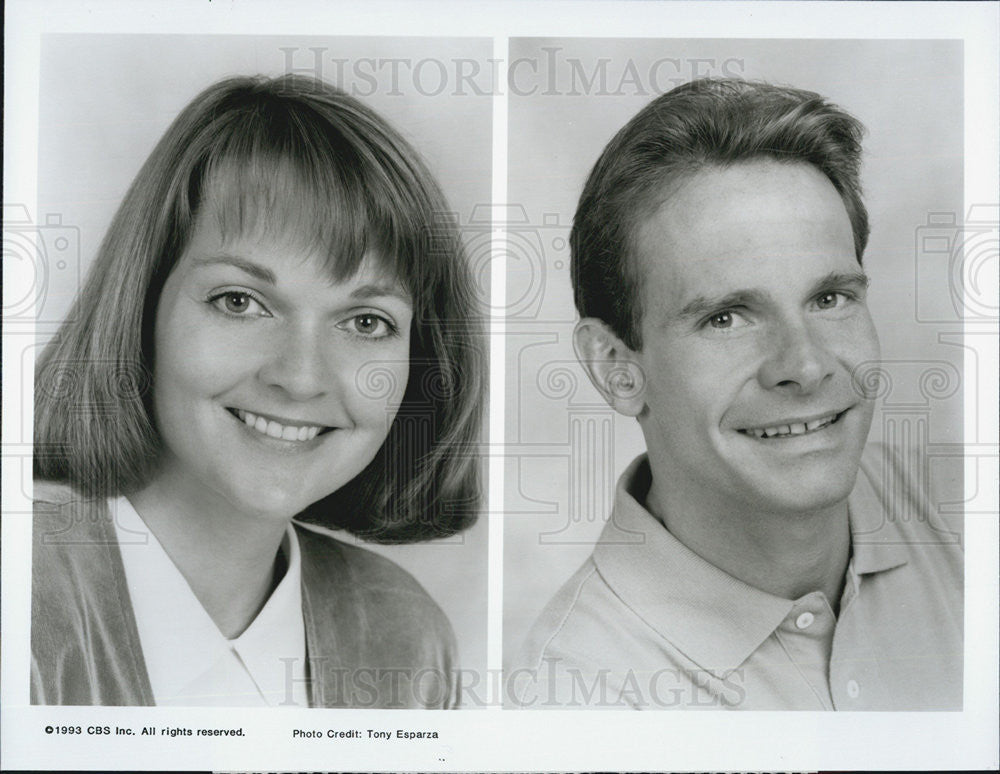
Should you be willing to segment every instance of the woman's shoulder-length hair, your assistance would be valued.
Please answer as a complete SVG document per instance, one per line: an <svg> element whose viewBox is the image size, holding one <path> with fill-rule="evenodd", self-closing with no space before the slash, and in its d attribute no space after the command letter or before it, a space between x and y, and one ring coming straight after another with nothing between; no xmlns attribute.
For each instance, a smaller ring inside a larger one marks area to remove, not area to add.
<svg viewBox="0 0 1000 774"><path fill-rule="evenodd" d="M412 147L374 111L328 83L290 74L276 78L233 78L217 83L198 95L176 118L140 170L117 211L71 312L36 364L34 476L67 482L88 497L127 494L143 487L155 474L161 443L152 410L153 322L163 284L190 238L200 204L208 198L218 205L223 232L271 224L322 250L334 280L352 276L366 256L373 256L411 292L414 308L408 384L397 415L376 458L352 481L298 516L301 520L348 531L377 542L410 542L451 534L472 524L480 508L480 442L485 385L483 320L457 227L439 187ZM371 370L358 388L378 392L389 374Z"/></svg>

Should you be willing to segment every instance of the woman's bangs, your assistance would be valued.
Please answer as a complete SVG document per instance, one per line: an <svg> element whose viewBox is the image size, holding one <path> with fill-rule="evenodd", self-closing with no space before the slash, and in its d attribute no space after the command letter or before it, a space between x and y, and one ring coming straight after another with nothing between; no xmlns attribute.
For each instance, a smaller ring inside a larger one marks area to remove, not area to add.
<svg viewBox="0 0 1000 774"><path fill-rule="evenodd" d="M393 217L373 202L365 180L357 168L310 142L291 139L278 145L255 142L244 134L224 155L208 164L199 208L208 206L216 215L223 238L271 239L300 249L310 255L321 256L332 280L339 282L351 277L357 272L366 256L375 257L389 275L403 279L405 275L404 249Z"/></svg>

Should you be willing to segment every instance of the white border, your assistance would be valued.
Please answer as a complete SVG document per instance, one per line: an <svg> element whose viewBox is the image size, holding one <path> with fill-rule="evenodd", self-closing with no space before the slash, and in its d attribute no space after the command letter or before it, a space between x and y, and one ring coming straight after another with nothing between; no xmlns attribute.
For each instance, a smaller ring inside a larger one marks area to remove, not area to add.
<svg viewBox="0 0 1000 774"><path fill-rule="evenodd" d="M489 535L487 669L492 674L500 674L503 662L503 554L504 532L504 469L503 446L506 398L505 371L505 321L502 315L492 315L490 323L490 428L489 501L488 505ZM507 145L508 111L506 94L493 98L493 202L505 202L507 198ZM494 228L492 241L491 304L492 309L503 309L506 305L507 266L504 257L504 233ZM491 684L487 695L491 709L502 709L503 699L499 684ZM497 36L494 40L493 58L506 61L507 37Z"/></svg>
<svg viewBox="0 0 1000 774"><path fill-rule="evenodd" d="M470 712L429 714L314 710L288 713L109 708L13 707L5 697L27 695L27 639L22 634L30 601L23 581L27 559L17 548L28 544L26 512L19 463L3 465L3 650L0 743L4 768L133 768L138 762L159 768L339 768L414 770L581 768L631 769L994 768L998 765L997 668L997 522L985 516L967 520L966 669L964 713L877 713L863 714L755 713ZM420 3L228 2L85 2L12 0L6 4L5 202L35 202L39 36L44 33L353 34L491 36L502 55L507 38L516 36L850 38L959 38L965 42L966 204L997 201L998 6L994 3L684 3L678 2ZM44 724L243 726L248 736L241 740L155 739L90 736L75 741L43 734ZM490 665L498 664L502 561L502 461L490 465ZM382 743L290 739L293 727L310 728L434 728L440 740ZM981 382L966 385L966 401L995 406L997 358L994 338L968 354L967 369L977 361ZM15 347L4 348L3 428L7 434L25 404ZM506 177L506 104L498 96L494 121L494 194L503 196ZM503 350L491 354L491 446L497 451L502 437ZM966 437L996 439L996 414L988 427L966 426ZM979 504L996 513L996 466L984 472L994 485ZM495 264L492 287L502 308L504 281L501 262ZM5 462L25 451L5 443ZM492 332L502 337L502 322Z"/></svg>

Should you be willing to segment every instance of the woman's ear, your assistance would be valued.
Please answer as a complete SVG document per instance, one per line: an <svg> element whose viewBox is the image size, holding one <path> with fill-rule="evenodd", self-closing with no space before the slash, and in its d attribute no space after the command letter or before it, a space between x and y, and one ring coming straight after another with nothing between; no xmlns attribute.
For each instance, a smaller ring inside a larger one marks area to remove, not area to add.
<svg viewBox="0 0 1000 774"><path fill-rule="evenodd" d="M644 395L645 381L644 374L635 352L622 342L604 322L595 318L584 318L579 321L574 330L574 347L577 357L594 385L611 407L625 416L638 417L645 407Z"/></svg>

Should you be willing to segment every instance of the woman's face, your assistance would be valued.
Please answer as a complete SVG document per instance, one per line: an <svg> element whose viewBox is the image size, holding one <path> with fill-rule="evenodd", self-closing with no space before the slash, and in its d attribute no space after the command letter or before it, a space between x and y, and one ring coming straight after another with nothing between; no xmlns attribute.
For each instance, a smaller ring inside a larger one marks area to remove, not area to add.
<svg viewBox="0 0 1000 774"><path fill-rule="evenodd" d="M412 305L409 294L395 281L382 274L374 260L366 259L355 276L337 284L324 269L322 257L296 246L294 240L269 237L236 236L224 240L214 213L207 206L199 217L188 246L165 283L155 318L154 409L165 449L160 482L187 499L230 505L234 511L260 516L288 518L347 483L366 467L382 444L407 386Z"/></svg>

